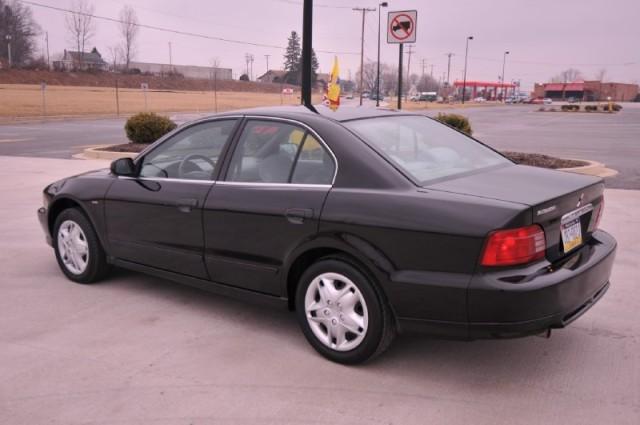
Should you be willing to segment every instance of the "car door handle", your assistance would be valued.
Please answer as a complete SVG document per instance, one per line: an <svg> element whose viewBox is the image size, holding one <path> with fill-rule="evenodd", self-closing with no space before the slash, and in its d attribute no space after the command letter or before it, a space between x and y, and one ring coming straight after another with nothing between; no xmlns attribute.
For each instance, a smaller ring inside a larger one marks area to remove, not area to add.
<svg viewBox="0 0 640 425"><path fill-rule="evenodd" d="M285 211L285 215L288 221L294 224L303 224L305 220L313 217L313 209L295 208L290 208Z"/></svg>
<svg viewBox="0 0 640 425"><path fill-rule="evenodd" d="M186 213L191 212L192 209L197 207L198 205L198 200L194 198L185 198L177 200L177 204L178 210Z"/></svg>

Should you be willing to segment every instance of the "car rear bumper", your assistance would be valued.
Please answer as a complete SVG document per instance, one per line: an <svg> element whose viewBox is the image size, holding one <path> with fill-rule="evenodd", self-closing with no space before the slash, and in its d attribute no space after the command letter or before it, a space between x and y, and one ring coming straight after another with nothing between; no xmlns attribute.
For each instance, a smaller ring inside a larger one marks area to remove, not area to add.
<svg viewBox="0 0 640 425"><path fill-rule="evenodd" d="M588 242L573 254L555 263L539 263L523 268L477 273L471 279L467 292L468 322L440 322L399 318L400 331L419 331L440 336L470 339L517 337L542 333L550 329L565 327L590 309L607 292L617 245L615 239L606 232L598 230Z"/></svg>
<svg viewBox="0 0 640 425"><path fill-rule="evenodd" d="M617 245L615 238L603 231L596 231L588 242L574 254L553 264L533 265L525 269L519 269L477 274L472 278L468 292L469 336L473 338L512 337L537 333L553 328L562 328L582 315L602 297L608 288Z"/></svg>

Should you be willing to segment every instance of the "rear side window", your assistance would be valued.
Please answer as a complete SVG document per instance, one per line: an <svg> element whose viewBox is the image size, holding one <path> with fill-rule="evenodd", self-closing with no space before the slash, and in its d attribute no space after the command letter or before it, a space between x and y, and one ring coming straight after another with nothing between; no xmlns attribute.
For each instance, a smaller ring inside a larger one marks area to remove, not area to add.
<svg viewBox="0 0 640 425"><path fill-rule="evenodd" d="M333 160L322 144L305 129L296 125L284 122L272 121L250 120L244 129L233 154L227 174L227 181L254 183L280 183L331 184L335 168Z"/></svg>
<svg viewBox="0 0 640 425"><path fill-rule="evenodd" d="M394 116L349 121L344 124L405 173L423 184L432 180L449 177L503 164L512 164L509 160L469 137L434 120L421 116Z"/></svg>

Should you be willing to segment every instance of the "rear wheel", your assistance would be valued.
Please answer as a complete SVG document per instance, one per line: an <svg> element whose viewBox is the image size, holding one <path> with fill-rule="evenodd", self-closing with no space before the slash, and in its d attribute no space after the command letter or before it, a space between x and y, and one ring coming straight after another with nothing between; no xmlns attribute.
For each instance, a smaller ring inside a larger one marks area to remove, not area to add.
<svg viewBox="0 0 640 425"><path fill-rule="evenodd" d="M62 271L70 280L80 283L92 283L101 279L105 276L109 269L104 251L90 222L82 212L74 207L61 212L55 220L54 229L54 246L57 261Z"/></svg>
<svg viewBox="0 0 640 425"><path fill-rule="evenodd" d="M339 363L352 364L364 362L383 352L390 344L395 334L395 329L389 307L368 278L355 266L341 259L330 258L321 260L312 265L303 275L297 289L296 298L296 309L299 322L307 340L321 354L331 360Z"/></svg>

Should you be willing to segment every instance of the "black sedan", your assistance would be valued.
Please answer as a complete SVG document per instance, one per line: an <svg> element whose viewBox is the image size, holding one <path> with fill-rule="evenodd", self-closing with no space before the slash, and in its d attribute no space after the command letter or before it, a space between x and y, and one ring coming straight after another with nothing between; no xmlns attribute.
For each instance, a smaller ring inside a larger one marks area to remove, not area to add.
<svg viewBox="0 0 640 425"><path fill-rule="evenodd" d="M603 182L600 178L517 165L481 143L425 116L398 112L345 108L335 113L323 108L319 114L299 106L225 113L183 125L142 152L134 159L118 159L108 168L64 179L47 186L38 216L64 275L77 283L91 283L102 279L113 265L244 299L257 299L295 310L304 334L314 348L329 359L347 364L365 361L387 348L397 331L420 330L436 336L467 339L513 337L542 333L566 326L590 308L608 289L617 241L597 227L603 210Z"/></svg>

